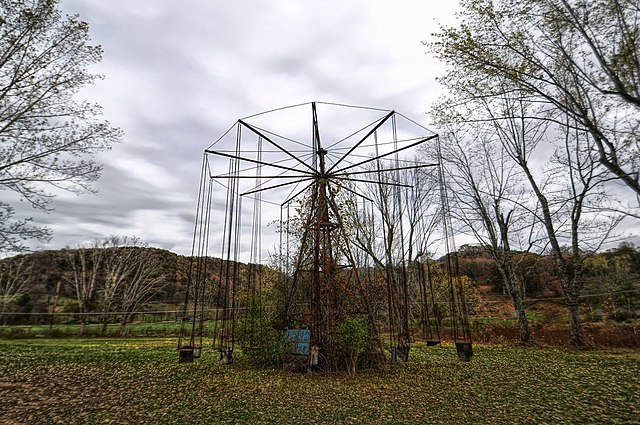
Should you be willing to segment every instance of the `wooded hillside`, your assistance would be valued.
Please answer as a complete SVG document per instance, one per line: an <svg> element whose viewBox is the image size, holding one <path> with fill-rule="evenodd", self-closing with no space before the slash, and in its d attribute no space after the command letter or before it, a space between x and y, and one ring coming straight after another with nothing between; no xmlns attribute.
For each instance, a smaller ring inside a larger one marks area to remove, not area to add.
<svg viewBox="0 0 640 425"><path fill-rule="evenodd" d="M78 313L86 313L95 324L101 313L144 312L156 312L163 319L174 319L183 302L189 277L190 258L166 250L144 247L110 247L55 250L30 253L0 260L0 310L3 324L34 324L47 322L52 311L69 314L69 320ZM640 250L629 244L621 244L619 247L587 258L585 262L583 306L582 313L586 321L612 320L621 321L638 319L640 307ZM457 252L461 273L469 278L478 295L473 313L475 318L511 318L513 311L494 260L481 247L465 245ZM519 258L518 266L524 278L527 301L535 317L541 311L548 315L550 320L559 319L564 303L551 257L524 252ZM127 290L140 272L140 264L127 264L126 259L138 262L145 262L150 269L145 271L152 280L134 305L128 305L124 300ZM219 259L210 258L209 277L214 283L221 263ZM121 279L120 286L114 288L113 279Z"/></svg>

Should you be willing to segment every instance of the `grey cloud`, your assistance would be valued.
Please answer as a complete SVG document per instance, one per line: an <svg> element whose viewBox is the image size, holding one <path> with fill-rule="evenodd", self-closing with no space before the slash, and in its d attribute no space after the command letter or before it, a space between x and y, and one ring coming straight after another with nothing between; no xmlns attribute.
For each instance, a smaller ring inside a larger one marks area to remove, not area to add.
<svg viewBox="0 0 640 425"><path fill-rule="evenodd" d="M97 157L104 166L103 178L97 183L98 195L62 195L53 201L54 212L44 215L22 207L22 214L54 229L54 239L48 247L54 248L112 234L137 234L152 244L185 254L189 252L203 151L240 118L273 108L316 100L397 109L409 114L428 110L425 100L436 87L428 69L417 69L425 64L419 36L408 40L404 34L407 16L425 13L427 8L418 2L401 1L405 15L387 15L393 10L388 2L363 1L283 2L276 0L257 2L246 0L219 2L154 0L110 1L65 0L61 5L67 13L78 13L89 22L93 40L104 47L104 60L94 68L106 78L81 93L104 106L105 118L125 131L124 143ZM399 79L397 68L415 69L417 83ZM407 48L416 49L416 62L403 62ZM421 27L417 31L426 36L436 28ZM429 6L428 18L438 13L437 7ZM222 211L223 198L216 198L217 212ZM441 16L449 15L450 11L442 4Z"/></svg>

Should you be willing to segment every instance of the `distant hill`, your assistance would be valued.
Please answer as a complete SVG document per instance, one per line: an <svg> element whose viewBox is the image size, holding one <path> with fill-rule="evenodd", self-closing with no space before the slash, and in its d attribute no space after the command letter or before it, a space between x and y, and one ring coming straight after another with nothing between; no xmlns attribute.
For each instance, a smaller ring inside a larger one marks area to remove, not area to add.
<svg viewBox="0 0 640 425"><path fill-rule="evenodd" d="M60 250L48 250L14 256L0 260L0 267L16 270L22 264L21 268L27 269L25 275L26 285L25 289L33 296L51 296L55 294L58 282L62 282L60 289L59 296L74 298L72 287L65 282L70 279L71 267L68 260L69 253L78 251L75 249L64 249ZM174 302L177 294L182 291L186 284L190 258L176 254L167 250L155 248L137 248L149 251L160 258L169 283L162 297L163 301Z"/></svg>
<svg viewBox="0 0 640 425"><path fill-rule="evenodd" d="M81 310L72 284L73 274L70 258L80 253L75 249L41 251L0 259L0 313L30 313L32 317L12 318L24 322L36 320L41 312L44 316L54 310L58 313L76 314ZM640 302L640 251L630 244L622 244L617 248L588 257L584 266L583 313L595 318L606 317L616 320L637 319ZM513 309L493 260L484 248L474 246L462 246L458 252L459 270L470 279L478 289L480 306L476 309L480 315L510 317ZM558 317L564 313L564 301L551 257L530 253L519 253L519 266L525 283L528 307L535 311L540 310L547 316ZM154 258L157 271L162 277L161 288L138 309L146 311L179 310L183 303L188 283L191 258L158 248L134 248L145 252ZM208 282L218 282L222 261L216 258L208 258L206 270ZM103 271L97 278L98 282L87 311L101 312L100 300L102 293L101 283L105 278ZM123 256L129 248L105 248L118 255L118 249ZM13 295L2 289L13 279ZM247 265L240 264L240 273L245 274L249 269ZM6 322L6 314L4 319L0 315L0 324ZM443 258L435 262L441 262L447 259Z"/></svg>
<svg viewBox="0 0 640 425"><path fill-rule="evenodd" d="M0 324L6 323L8 317L14 323L39 322L39 313L50 313L54 308L57 313L75 313L82 311L76 292L72 283L76 277L70 260L75 257L78 269L80 250L75 249L41 251L20 255L0 260L0 313L22 313L22 316L11 316L0 317ZM162 249L136 247L138 248L100 248L115 256L125 255L128 249L144 250L145 258L151 258L154 269L154 276L158 277L158 287L149 292L153 295L144 301L138 308L142 310L178 310L183 303L189 277L191 258ZM84 311L103 311L104 307L102 300L104 293L105 267L101 266L96 275L96 285ZM219 270L221 261L211 257L208 261L209 275ZM87 259L87 273L92 273L91 254L96 249L85 249L84 255ZM109 308L118 310L117 303ZM9 284L9 293L5 288Z"/></svg>

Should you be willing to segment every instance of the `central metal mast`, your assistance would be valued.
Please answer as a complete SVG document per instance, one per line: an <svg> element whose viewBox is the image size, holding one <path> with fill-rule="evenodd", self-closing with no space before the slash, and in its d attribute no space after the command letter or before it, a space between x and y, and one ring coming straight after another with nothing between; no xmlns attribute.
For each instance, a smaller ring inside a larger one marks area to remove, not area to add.
<svg viewBox="0 0 640 425"><path fill-rule="evenodd" d="M322 146L315 101L312 105L313 125L313 137L318 170L315 181L313 192L315 192L313 198L316 203L312 217L313 223L309 223L313 230L313 268L312 272L313 290L311 327L313 342L322 347L326 335L331 329L337 312L333 311L331 298L335 298L335 289L332 282L335 269L335 259L332 251L331 234L336 225L332 223L329 213L328 180L326 170L326 163L325 159L327 152Z"/></svg>

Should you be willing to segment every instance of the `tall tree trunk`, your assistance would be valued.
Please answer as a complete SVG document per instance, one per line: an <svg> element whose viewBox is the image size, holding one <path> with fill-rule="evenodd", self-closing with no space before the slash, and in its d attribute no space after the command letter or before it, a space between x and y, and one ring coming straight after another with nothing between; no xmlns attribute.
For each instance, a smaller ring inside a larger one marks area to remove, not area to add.
<svg viewBox="0 0 640 425"><path fill-rule="evenodd" d="M102 325L100 335L101 336L103 337L107 335L108 325L108 319L106 313L103 317Z"/></svg>
<svg viewBox="0 0 640 425"><path fill-rule="evenodd" d="M516 270L514 265L513 254L510 248L509 233L509 227L512 211L505 216L500 210L499 204L496 202L494 207L496 218L499 228L502 248L494 241L494 252L500 271L503 276L506 289L512 301L512 304L516 312L519 327L521 342L525 344L529 343L531 339L531 333L526 314L524 304L524 286L520 276Z"/></svg>
<svg viewBox="0 0 640 425"><path fill-rule="evenodd" d="M578 293L576 286L576 277L572 275L571 281L567 282L563 285L567 299L566 303L569 314L570 324L569 334L570 338L570 343L575 347L582 347L584 344L582 337L579 312L580 308Z"/></svg>
<svg viewBox="0 0 640 425"><path fill-rule="evenodd" d="M126 315L122 320L120 326L119 336L121 337L125 337L126 335L126 329L127 323L128 321Z"/></svg>
<svg viewBox="0 0 640 425"><path fill-rule="evenodd" d="M560 279L562 289L567 302L567 306L570 317L570 343L575 346L582 346L582 339L580 334L579 305L579 300L577 292L577 284L578 274L576 270L579 263L575 257L570 260L566 259L558 241L556 231L553 226L553 221L549 206L549 202L536 183L534 178L525 161L521 161L521 165L534 191L542 209L543 220L542 221L548 234L552 254ZM577 239L576 229L577 221L573 218L572 231L572 240L574 244ZM579 254L575 250L574 254ZM568 263L572 260L572 264Z"/></svg>
<svg viewBox="0 0 640 425"><path fill-rule="evenodd" d="M514 266L508 262L513 261L509 258L504 258L498 265L500 271L504 280L504 287L507 293L510 297L517 317L521 342L525 344L529 343L532 337L530 327L526 315L524 301L524 295L521 283L513 267Z"/></svg>
<svg viewBox="0 0 640 425"><path fill-rule="evenodd" d="M516 275L516 271L514 269L513 264L509 264L509 275L511 275L510 282L510 289L509 291L512 303L516 311L518 322L521 340L525 344L531 342L531 332L525 310L524 297L524 288L520 277Z"/></svg>
<svg viewBox="0 0 640 425"><path fill-rule="evenodd" d="M580 325L579 314L579 303L575 301L570 301L566 303L570 313L570 341L572 345L576 347L580 347L584 345L582 338Z"/></svg>
<svg viewBox="0 0 640 425"><path fill-rule="evenodd" d="M517 291L511 295L512 302L516 311L519 328L521 342L525 343L525 344L530 342L532 338L530 327L528 321L524 307L524 301L521 292Z"/></svg>
<svg viewBox="0 0 640 425"><path fill-rule="evenodd" d="M81 315L80 324L80 328L79 332L80 336L84 336L86 332L86 320L85 315Z"/></svg>
<svg viewBox="0 0 640 425"><path fill-rule="evenodd" d="M351 353L349 362L348 371L349 376L355 376L356 372L356 370L357 356L353 353Z"/></svg>

